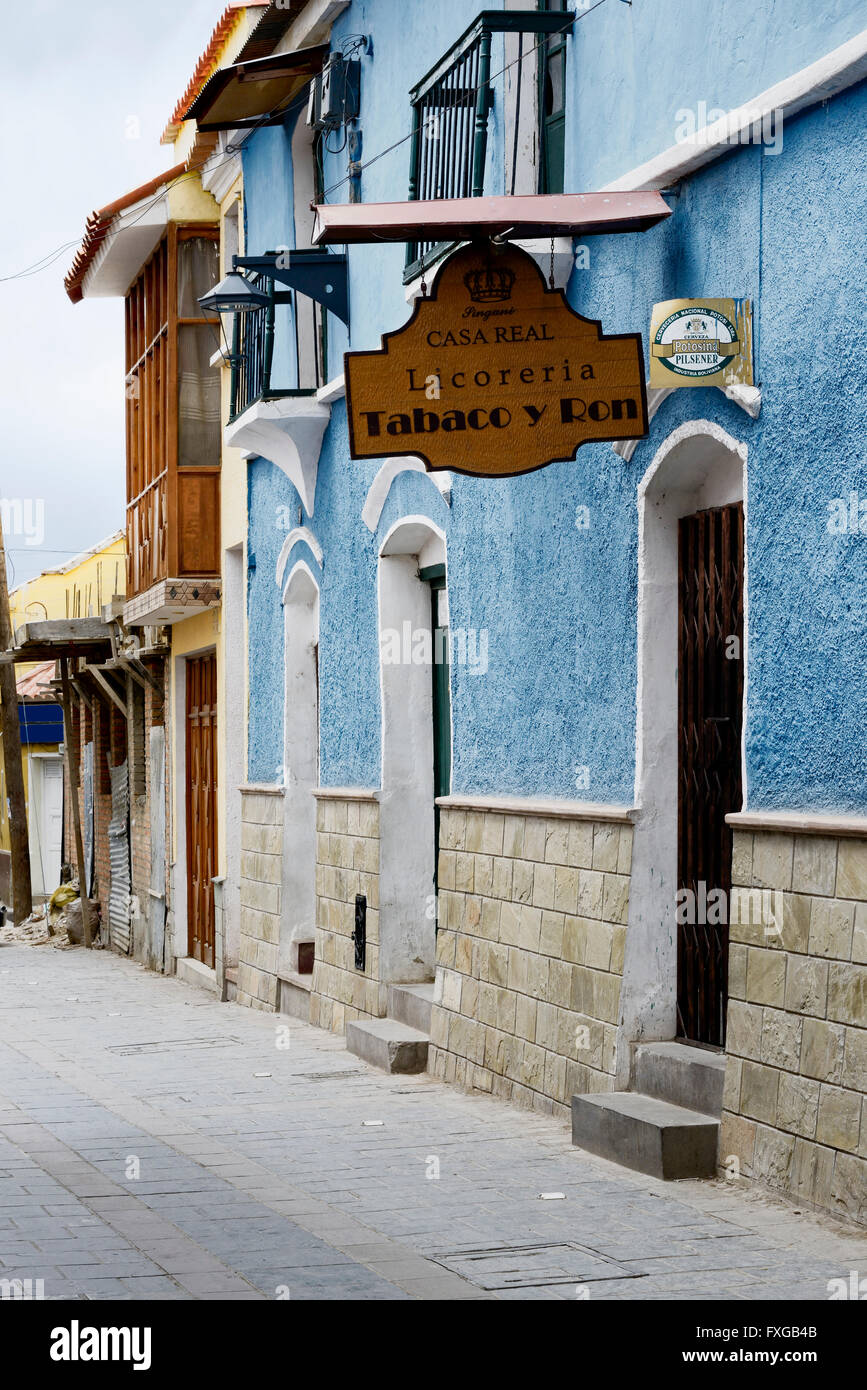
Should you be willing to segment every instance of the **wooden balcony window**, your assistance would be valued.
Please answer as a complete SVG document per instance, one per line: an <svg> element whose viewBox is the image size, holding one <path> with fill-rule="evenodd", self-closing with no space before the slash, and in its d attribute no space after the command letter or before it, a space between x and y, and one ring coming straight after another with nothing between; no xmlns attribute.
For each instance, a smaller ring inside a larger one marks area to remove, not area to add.
<svg viewBox="0 0 867 1390"><path fill-rule="evenodd" d="M203 315L197 301L219 278L218 232L214 227L172 225L126 297L127 598L133 598L163 579L219 575L219 481L221 437L219 372L208 365L217 345L215 326Z"/></svg>

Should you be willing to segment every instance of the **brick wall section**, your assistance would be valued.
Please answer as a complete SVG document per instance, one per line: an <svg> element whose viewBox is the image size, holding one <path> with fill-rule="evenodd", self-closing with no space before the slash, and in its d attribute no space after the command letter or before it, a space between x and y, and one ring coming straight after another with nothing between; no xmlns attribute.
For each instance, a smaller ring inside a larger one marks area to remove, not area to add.
<svg viewBox="0 0 867 1390"><path fill-rule="evenodd" d="M783 905L781 933L768 933L763 923L730 925L729 995L726 1081L719 1163L737 1155L743 1173L803 1203L852 1219L867 1221L867 846L867 842L851 838L744 831L734 833L733 884L779 890Z"/></svg>
<svg viewBox="0 0 867 1390"><path fill-rule="evenodd" d="M316 927L310 1022L341 1033L348 1022L360 1017L385 1017L388 989L380 981L379 944L379 808L378 801L328 798L317 799ZM355 970L353 936L355 916L355 895L364 894L367 899L366 937L367 941L365 973Z"/></svg>
<svg viewBox="0 0 867 1390"><path fill-rule="evenodd" d="M241 863L240 894L240 940L236 1002L265 1011L277 1011L279 995L277 965L281 915L283 831L283 795L281 789L271 788L264 790L242 790Z"/></svg>
<svg viewBox="0 0 867 1390"><path fill-rule="evenodd" d="M436 1002L433 1011L429 1070L440 1078L497 1095L525 1107L567 1117L572 1094L613 1090L632 851L632 826L604 822L484 811L443 810L441 815Z"/></svg>

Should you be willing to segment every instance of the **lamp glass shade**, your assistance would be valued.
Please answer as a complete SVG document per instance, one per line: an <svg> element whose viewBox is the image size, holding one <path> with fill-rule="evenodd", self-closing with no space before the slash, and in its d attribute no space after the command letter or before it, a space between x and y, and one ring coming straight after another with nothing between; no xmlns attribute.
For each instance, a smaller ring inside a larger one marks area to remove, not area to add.
<svg viewBox="0 0 867 1390"><path fill-rule="evenodd" d="M197 302L206 313L244 313L267 306L271 301L267 294L253 285L240 273L233 271Z"/></svg>

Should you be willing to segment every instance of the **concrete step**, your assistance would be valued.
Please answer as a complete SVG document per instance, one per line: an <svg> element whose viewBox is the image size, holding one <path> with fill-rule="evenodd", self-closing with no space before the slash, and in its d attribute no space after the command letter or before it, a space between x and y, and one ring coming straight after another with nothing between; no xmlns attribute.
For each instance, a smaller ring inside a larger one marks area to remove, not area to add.
<svg viewBox="0 0 867 1390"><path fill-rule="evenodd" d="M218 985L215 971L192 957L182 957L176 959L176 976L185 982L202 988L214 994L218 994Z"/></svg>
<svg viewBox="0 0 867 1390"><path fill-rule="evenodd" d="M430 1033L434 986L433 982L416 984L393 984L388 987L388 1015L393 1019L425 1033Z"/></svg>
<svg viewBox="0 0 867 1390"><path fill-rule="evenodd" d="M312 975L291 974L278 980L278 1013L295 1017L309 1023Z"/></svg>
<svg viewBox="0 0 867 1390"><path fill-rule="evenodd" d="M423 1032L390 1018L371 1020L355 1020L346 1025L346 1041L347 1049L371 1064L391 1073L419 1073L425 1071L427 1064L429 1037Z"/></svg>
<svg viewBox="0 0 867 1390"><path fill-rule="evenodd" d="M721 1116L725 1069L725 1055L677 1042L641 1044L635 1051L634 1091L717 1118Z"/></svg>
<svg viewBox="0 0 867 1390"><path fill-rule="evenodd" d="M658 1099L630 1092L572 1096L572 1143L597 1155L658 1178L669 1180L713 1176L716 1170L719 1122L708 1115L680 1107Z"/></svg>

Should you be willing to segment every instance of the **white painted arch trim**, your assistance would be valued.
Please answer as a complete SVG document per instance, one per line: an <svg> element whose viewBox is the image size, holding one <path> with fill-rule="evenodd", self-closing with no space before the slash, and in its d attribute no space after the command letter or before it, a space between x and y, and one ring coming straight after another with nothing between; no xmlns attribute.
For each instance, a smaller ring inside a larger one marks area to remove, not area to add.
<svg viewBox="0 0 867 1390"><path fill-rule="evenodd" d="M740 460L742 479L742 495L745 523L747 518L747 470L748 444L738 440L715 422L701 418L686 421L671 432L661 444L638 485L637 502L639 513L639 558L645 551L645 505L648 491L666 460L676 449L688 441L707 437ZM642 803L640 787L644 764L644 745L642 727L644 702L646 695L642 654L642 614L639 610L638 631L638 655L636 724L635 805L640 807ZM747 617L749 584L748 567L749 562L746 544L744 554L744 643L742 655L744 666L743 710L743 727L745 731L748 703L748 646L749 642ZM747 797L747 773L744 742L742 738L742 787L745 804ZM641 596L639 583L639 609L641 609Z"/></svg>
<svg viewBox="0 0 867 1390"><path fill-rule="evenodd" d="M742 409L753 419L758 418L762 401L761 389L754 386L731 385L726 387L717 387L725 396ZM685 388L651 388L647 385L648 423L652 422L662 404L675 390ZM644 441L638 439L629 439L616 442L612 446L614 452L626 462L631 461L639 444Z"/></svg>
<svg viewBox="0 0 867 1390"><path fill-rule="evenodd" d="M291 570L283 588L281 600L284 607L293 600L292 590L298 577L306 577L318 597L320 593L320 585L310 568L304 560L298 560ZM308 589L307 598L313 597Z"/></svg>
<svg viewBox="0 0 867 1390"><path fill-rule="evenodd" d="M446 533L428 517L422 514L413 514L402 517L393 523L382 542L379 551L381 557L396 555L419 555L426 545L433 539L439 540L442 550L443 562L446 557Z"/></svg>
<svg viewBox="0 0 867 1390"><path fill-rule="evenodd" d="M638 489L639 506L642 503L649 487L666 459L674 450L688 440L703 437L708 437L731 453L736 454L740 459L745 471L748 452L747 442L737 440L719 425L707 419L696 419L684 422L669 434L658 449L641 480Z"/></svg>
<svg viewBox="0 0 867 1390"><path fill-rule="evenodd" d="M291 552L295 545L302 542L307 545L321 570L324 566L323 552L316 538L308 527L295 527L285 538L277 562L275 579L278 587L282 586L285 571Z"/></svg>
<svg viewBox="0 0 867 1390"><path fill-rule="evenodd" d="M369 490L362 512L362 519L371 533L375 533L392 485L397 476L406 472L417 472L426 475L443 498L447 506L451 506L452 473L446 471L429 474L421 459L413 456L387 460L377 473Z"/></svg>

